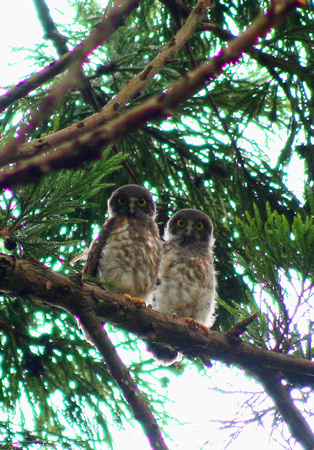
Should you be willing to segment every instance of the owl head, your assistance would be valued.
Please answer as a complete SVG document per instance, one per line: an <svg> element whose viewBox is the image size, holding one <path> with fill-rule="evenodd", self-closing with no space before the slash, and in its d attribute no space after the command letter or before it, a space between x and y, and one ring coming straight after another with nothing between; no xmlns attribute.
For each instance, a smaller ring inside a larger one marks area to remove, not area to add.
<svg viewBox="0 0 314 450"><path fill-rule="evenodd" d="M116 215L128 217L149 217L153 219L156 214L156 207L151 194L146 188L136 185L125 185L114 191L108 202L109 217L112 217Z"/></svg>
<svg viewBox="0 0 314 450"><path fill-rule="evenodd" d="M202 243L207 246L213 244L213 227L211 219L204 213L195 209L182 209L175 213L168 222L165 232L165 241L172 240L177 242L181 245L187 245L191 243Z"/></svg>

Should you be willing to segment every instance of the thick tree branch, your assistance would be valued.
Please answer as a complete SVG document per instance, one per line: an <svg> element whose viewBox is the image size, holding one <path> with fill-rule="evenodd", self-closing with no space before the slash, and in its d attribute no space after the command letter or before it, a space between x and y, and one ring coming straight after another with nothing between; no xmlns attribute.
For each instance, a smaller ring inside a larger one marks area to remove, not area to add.
<svg viewBox="0 0 314 450"><path fill-rule="evenodd" d="M141 425L149 440L152 449L157 450L167 450L168 448L165 443L162 436L161 431L156 421L149 408L148 403L124 365L116 351L116 350L106 332L103 328L93 309L88 308L81 316L81 322L84 328L109 367L110 373L123 393L128 403L131 407L135 418Z"/></svg>
<svg viewBox="0 0 314 450"><path fill-rule="evenodd" d="M127 16L138 6L140 0L125 0L118 3L119 5L111 10L98 25L96 30L82 42L76 46L72 52L66 54L59 60L50 65L40 72L26 79L10 90L0 98L0 112L17 100L23 97L37 87L41 85L66 69L74 60L81 64L92 50L99 46L103 42L109 39L116 29L123 25Z"/></svg>
<svg viewBox="0 0 314 450"><path fill-rule="evenodd" d="M78 123L40 139L23 145L19 145L18 149L19 155L15 155L12 160L12 151L0 154L0 165L4 155L11 157L10 162L14 162L24 157L28 157L39 152L50 150L66 141L70 141L71 148L73 146L73 140L79 136L84 135L116 117L125 109L126 105L141 95L148 83L158 73L168 64L191 36L195 33L198 28L200 23L206 18L207 10L207 4L206 0L200 0L183 26L177 34L151 62L133 79L129 82L125 88L121 91L99 112ZM8 162L6 158L3 162Z"/></svg>
<svg viewBox="0 0 314 450"><path fill-rule="evenodd" d="M0 176L0 186L9 186L16 182L25 182L34 181L34 177L39 177L48 172L65 168L80 166L85 161L99 158L103 148L111 142L122 136L129 134L149 121L158 118L165 118L171 115L178 105L196 93L209 80L221 72L226 64L237 62L243 52L247 51L293 8L304 4L304 0L275 0L266 14L258 17L245 33L230 42L229 46L221 50L218 55L187 74L185 79L176 83L161 95L147 100L140 106L131 110L105 125L99 127L100 119L100 113L94 115L79 124L75 124L76 131L72 127L62 130L63 136L56 139L56 133L27 145L27 152L34 153L39 145L49 149L51 143L57 144L78 134L78 129L83 130L85 134L73 140L60 145L58 149L43 156L31 158L26 162L4 170ZM116 107L114 98L110 103L111 107L119 109L125 105L125 97L123 103L117 102ZM94 131L86 133L93 123L93 129L98 128ZM150 75L151 68L146 75Z"/></svg>
<svg viewBox="0 0 314 450"><path fill-rule="evenodd" d="M0 290L10 292L15 295L23 296L32 295L54 306L65 309L74 315L82 318L86 310L93 309L99 319L135 334L143 339L167 343L188 356L200 356L209 359L219 360L225 363L242 367L247 370L271 368L290 373L306 374L314 377L314 363L306 360L259 348L245 342L229 334L210 331L206 334L203 329L198 329L186 323L155 311L148 307L143 306L128 300L122 295L113 293L88 282L83 282L77 277L68 277L54 272L43 265L31 260L19 259L13 256L5 255L0 255Z"/></svg>
<svg viewBox="0 0 314 450"><path fill-rule="evenodd" d="M287 424L293 437L303 446L305 450L314 450L314 436L309 426L298 410L295 406L291 397L289 394L288 386L282 386L281 381L282 376L279 372L272 370L254 370L253 375L260 381L268 395L273 399L276 409L281 415L283 419Z"/></svg>
<svg viewBox="0 0 314 450"><path fill-rule="evenodd" d="M309 361L258 348L243 341L237 337L255 317L253 316L241 322L227 333L220 333L212 331L205 332L203 328L199 328L155 311L131 300L120 294L115 294L88 282L83 282L80 274L70 277L56 273L35 261L19 259L13 256L0 255L0 291L22 296L34 296L51 305L65 309L80 319L84 328L88 333L108 364L113 377L122 390L136 417L142 425L154 449L166 448L158 427L146 403L116 352L109 338L102 328L100 321L108 322L147 340L166 343L188 356L199 356L204 361L214 359L243 368L262 382L266 391L274 400L276 407L291 430L292 435L308 449L313 449L314 435L299 412L294 406L288 393L279 381L287 374L305 374L314 379L314 363Z"/></svg>
<svg viewBox="0 0 314 450"><path fill-rule="evenodd" d="M133 4L137 5L139 0L122 0L122 2L117 4L113 4L110 9L110 20L108 21L109 15L99 23L96 31L87 37L80 45L76 46L74 53L74 57L68 67L68 74L62 79L60 83L55 83L51 91L43 100L37 109L33 110L30 118L27 123L21 126L17 131L17 136L5 145L0 155L0 159L1 163L12 162L17 153L18 146L24 144L29 133L36 128L43 118L48 117L51 110L64 95L67 91L75 86L80 88L81 70L81 66L86 59L86 57L115 31L117 27L123 23L125 16L128 12L131 5L131 11L134 7Z"/></svg>

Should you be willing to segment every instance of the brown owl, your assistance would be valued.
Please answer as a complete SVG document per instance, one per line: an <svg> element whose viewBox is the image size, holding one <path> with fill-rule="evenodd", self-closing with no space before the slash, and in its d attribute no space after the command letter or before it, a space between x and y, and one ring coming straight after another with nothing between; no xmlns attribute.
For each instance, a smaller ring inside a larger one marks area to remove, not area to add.
<svg viewBox="0 0 314 450"><path fill-rule="evenodd" d="M206 326L211 326L214 320L216 286L215 272L213 258L213 226L209 217L204 213L195 209L183 209L174 214L169 221L165 229L163 255L159 272L160 283L156 288L152 305L154 309L162 313L174 315L178 318L189 318ZM148 347L156 358L167 366L182 357L170 346L158 343L149 343Z"/></svg>
<svg viewBox="0 0 314 450"><path fill-rule="evenodd" d="M108 202L109 217L103 225L99 238L92 242L89 248L79 257L73 261L86 260L83 273L96 277L101 281L105 282L109 289L116 292L125 293L133 297L139 297L147 302L151 299L156 282L161 255L161 243L157 226L155 221L156 209L151 193L145 188L135 185L125 185L113 192Z"/></svg>

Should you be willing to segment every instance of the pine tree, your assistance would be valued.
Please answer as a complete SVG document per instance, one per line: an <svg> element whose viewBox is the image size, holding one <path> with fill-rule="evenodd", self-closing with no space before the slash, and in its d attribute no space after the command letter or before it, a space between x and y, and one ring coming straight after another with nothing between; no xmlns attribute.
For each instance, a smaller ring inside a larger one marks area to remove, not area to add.
<svg viewBox="0 0 314 450"><path fill-rule="evenodd" d="M265 424L265 416L273 418L273 428L282 432L273 436L286 448L314 449L314 437L309 425L314 373L312 352L314 255L313 130L313 8L303 0L241 1L222 0L219 4L172 0L111 3L103 10L98 2L69 2L76 16L66 26L54 22L54 9L49 10L44 0L33 0L46 40L28 52L38 70L0 97L1 122L0 175L0 274L1 448L60 448L83 449L114 448L113 427L126 428L135 415L153 448L175 448L176 442L162 431L170 417L165 387L192 365L198 369L200 379L222 369L215 360L239 368L259 383L274 404L263 409L254 396L242 404L254 412L250 420ZM179 208L199 208L212 217L216 236L215 256L218 284L218 317L209 335L180 324L175 318L161 319L150 308L138 307L82 277L70 261L96 236L106 215L107 200L114 189L130 182L150 188L158 206L161 233L168 218ZM165 370L152 360L143 343L152 324L161 341L184 347L185 360ZM85 341L74 318L81 312L93 332L96 349ZM229 419L227 410L224 424L231 428L226 441L235 442L241 430ZM290 183L296 175L303 180L303 194L295 195ZM99 299L91 314L87 298ZM210 435L202 448L215 447ZM295 163L303 163L303 173L295 173ZM97 317L106 322L107 333L100 328ZM125 362L117 360L115 350Z"/></svg>

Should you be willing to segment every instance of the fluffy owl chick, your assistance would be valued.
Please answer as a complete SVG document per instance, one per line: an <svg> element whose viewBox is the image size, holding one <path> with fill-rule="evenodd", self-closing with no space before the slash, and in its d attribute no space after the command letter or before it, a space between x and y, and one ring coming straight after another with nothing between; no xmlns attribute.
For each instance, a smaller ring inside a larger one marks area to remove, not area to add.
<svg viewBox="0 0 314 450"><path fill-rule="evenodd" d="M216 293L215 288L216 283L213 256L213 226L209 217L204 213L195 209L183 209L174 214L167 224L164 236L165 240L162 259L159 271L160 284L156 288L152 304L154 309L162 313L174 315L178 318L189 318L206 326L211 326L214 320L214 312L216 303L215 298ZM148 347L152 352L155 358L159 359L164 365L169 365L182 357L172 347L158 343L149 343Z"/></svg>
<svg viewBox="0 0 314 450"><path fill-rule="evenodd" d="M83 273L96 277L103 282L113 291L128 294L132 297L139 297L147 302L152 298L153 290L156 283L161 256L161 250L162 246L157 225L155 221L156 207L151 194L147 189L136 185L125 185L113 192L108 202L109 217L103 225L99 238L92 242L85 254L75 260L81 259L86 261Z"/></svg>

